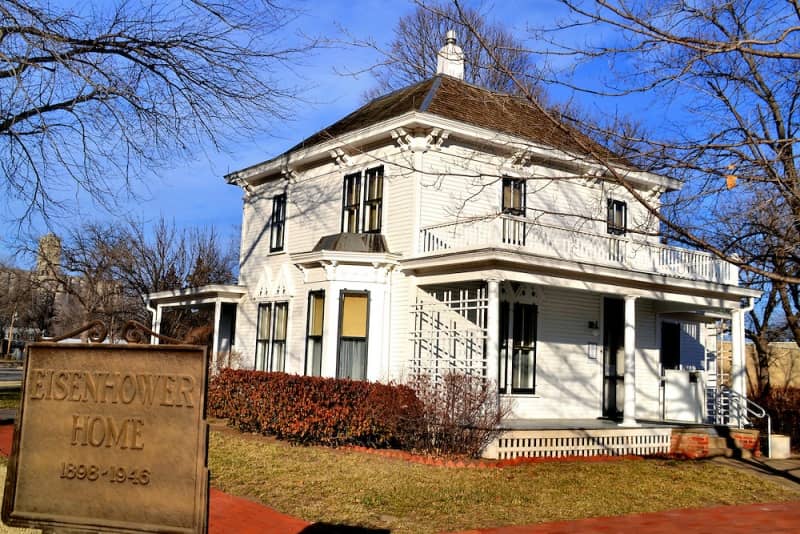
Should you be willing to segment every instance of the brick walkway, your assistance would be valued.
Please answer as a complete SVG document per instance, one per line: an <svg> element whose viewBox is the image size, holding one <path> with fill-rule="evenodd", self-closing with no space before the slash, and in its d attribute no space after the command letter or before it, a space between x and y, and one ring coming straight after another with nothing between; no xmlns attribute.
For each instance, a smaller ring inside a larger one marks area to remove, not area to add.
<svg viewBox="0 0 800 534"><path fill-rule="evenodd" d="M585 520L544 523L539 525L473 530L460 534L571 534L575 533L592 534L675 534L707 534L800 533L800 501L786 503L745 505L695 509L674 510L666 512L586 519Z"/></svg>
<svg viewBox="0 0 800 534"><path fill-rule="evenodd" d="M720 533L731 534L750 534L754 532L777 533L800 533L800 501L784 503L731 506L697 509L675 510L664 512L548 523L530 526L505 527L492 529L471 530L460 534L560 534L575 533L598 534L664 534L678 532L682 534ZM253 501L231 496L212 488L210 493L209 532L213 534L303 534L341 532L346 533L373 533L386 531L333 526L309 523L300 519L285 515ZM13 424L0 425L0 454L10 455L13 435Z"/></svg>

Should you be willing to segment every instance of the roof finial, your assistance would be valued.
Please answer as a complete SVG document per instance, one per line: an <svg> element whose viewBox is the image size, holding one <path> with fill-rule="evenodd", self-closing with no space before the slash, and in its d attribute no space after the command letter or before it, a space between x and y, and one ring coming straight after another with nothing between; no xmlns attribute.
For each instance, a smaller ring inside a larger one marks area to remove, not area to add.
<svg viewBox="0 0 800 534"><path fill-rule="evenodd" d="M438 53L437 68L437 74L444 74L464 80L464 55L462 50L456 43L456 33L453 29L446 32L445 44Z"/></svg>

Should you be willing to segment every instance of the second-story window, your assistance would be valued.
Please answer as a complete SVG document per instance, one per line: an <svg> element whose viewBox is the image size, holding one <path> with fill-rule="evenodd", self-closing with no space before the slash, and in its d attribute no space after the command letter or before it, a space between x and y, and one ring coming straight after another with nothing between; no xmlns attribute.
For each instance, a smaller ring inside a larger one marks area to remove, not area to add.
<svg viewBox="0 0 800 534"><path fill-rule="evenodd" d="M608 199L607 210L607 234L624 235L627 229L627 205L625 201L612 199Z"/></svg>
<svg viewBox="0 0 800 534"><path fill-rule="evenodd" d="M364 208L364 214L363 231L377 233L381 232L383 185L383 166L366 170L365 183Z"/></svg>
<svg viewBox="0 0 800 534"><path fill-rule="evenodd" d="M362 188L362 173L354 173L345 175L343 185L342 232L357 233L361 232L374 233L380 233L382 224L383 177L383 166L366 170Z"/></svg>
<svg viewBox="0 0 800 534"><path fill-rule="evenodd" d="M359 232L359 218L361 198L361 173L355 173L344 176L343 195L342 232L346 232L355 233Z"/></svg>
<svg viewBox="0 0 800 534"><path fill-rule="evenodd" d="M270 224L270 251L273 252L283 250L284 246L285 225L286 217L286 193L273 196L272 213Z"/></svg>
<svg viewBox="0 0 800 534"><path fill-rule="evenodd" d="M502 213L519 216L525 216L525 182L522 178L503 177L502 182Z"/></svg>

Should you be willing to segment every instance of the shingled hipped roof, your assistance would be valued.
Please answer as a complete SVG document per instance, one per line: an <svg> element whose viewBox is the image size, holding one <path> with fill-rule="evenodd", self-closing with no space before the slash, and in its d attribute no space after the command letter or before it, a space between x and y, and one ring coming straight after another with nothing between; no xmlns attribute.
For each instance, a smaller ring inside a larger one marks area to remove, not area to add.
<svg viewBox="0 0 800 534"><path fill-rule="evenodd" d="M623 160L570 126L564 124L558 125L540 109L521 97L491 91L445 75L438 75L431 78L375 99L328 127L316 133L290 149L287 153L310 147L350 132L365 128L411 111L430 113L445 118L519 137L540 145L559 149L579 155L587 155L587 147L591 147L601 156L625 164Z"/></svg>

